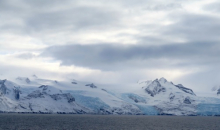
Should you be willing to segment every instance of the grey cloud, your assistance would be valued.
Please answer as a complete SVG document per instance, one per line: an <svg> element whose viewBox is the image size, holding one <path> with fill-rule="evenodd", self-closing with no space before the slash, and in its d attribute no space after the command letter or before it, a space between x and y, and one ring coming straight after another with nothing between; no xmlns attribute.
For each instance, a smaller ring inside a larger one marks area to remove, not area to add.
<svg viewBox="0 0 220 130"><path fill-rule="evenodd" d="M32 16L27 19L26 24L29 28L32 28L37 31L45 30L50 29L50 30L63 29L74 31L75 30L89 28L87 27L99 26L104 25L105 26L118 20L118 16L113 12L110 10L105 10L104 12L102 8L86 7L76 7L69 10L54 12L33 14Z"/></svg>
<svg viewBox="0 0 220 130"><path fill-rule="evenodd" d="M183 15L177 14L179 15L170 16L175 20L173 21L177 21L177 22L168 26L166 26L161 30L161 34L164 35L176 37L183 38L187 40L187 42L202 42L206 41L207 42L220 41L219 35L220 33L220 18L206 15L187 14L181 14Z"/></svg>
<svg viewBox="0 0 220 130"><path fill-rule="evenodd" d="M180 3L172 0L169 0L165 2L160 2L149 0L134 0L136 1L132 0L116 0L118 1L113 1L113 3L117 3L121 5L125 8L134 8L138 7L142 9L155 11L166 10L171 10L175 9L182 8L181 4L178 4Z"/></svg>
<svg viewBox="0 0 220 130"><path fill-rule="evenodd" d="M144 4L144 5L152 2L149 0L135 0L137 1L131 0L119 0L114 3L118 3L124 6L125 7L130 7L139 6Z"/></svg>
<svg viewBox="0 0 220 130"><path fill-rule="evenodd" d="M0 28L2 33L4 32L13 33L21 35L30 35L38 33L52 32L56 31L63 32L74 32L84 29L82 30L101 27L104 28L108 27L113 26L118 22L121 16L121 13L117 11L110 8L104 8L100 6L96 7L87 5L88 6L79 5L74 3L74 1L66 0L61 2L57 0L53 1L52 0L46 1L35 1L23 0L18 3L15 1L10 2L2 0L0 6L2 20L0 23ZM70 5L69 8L61 8L66 5Z"/></svg>
<svg viewBox="0 0 220 130"><path fill-rule="evenodd" d="M47 56L52 57L56 60L61 60L63 65L75 65L80 66L97 69L108 70L122 69L128 67L133 68L142 67L147 67L148 65L156 67L171 66L173 67L172 64L161 62L158 63L157 60L160 61L160 59L166 59L172 61L181 60L180 64L176 64L175 66L199 65L199 64L203 65L219 63L220 62L218 57L220 54L220 45L213 43L191 43L187 44L175 44L159 46L132 45L114 45L106 44L108 45L103 44L93 45L77 45L59 46L55 46L47 48L41 56ZM153 63L148 63L153 59L158 59Z"/></svg>
<svg viewBox="0 0 220 130"><path fill-rule="evenodd" d="M31 53L24 53L16 55L17 58L26 59L31 59L37 57L35 54Z"/></svg>
<svg viewBox="0 0 220 130"><path fill-rule="evenodd" d="M12 12L20 10L19 9L19 7L14 4L13 3L12 1L4 0L0 0L0 11L3 12Z"/></svg>
<svg viewBox="0 0 220 130"><path fill-rule="evenodd" d="M15 40L22 41L24 36L28 43L37 45L42 43L47 46L57 44L64 44L68 42L80 42L85 36L85 42L88 43L87 36L97 31L97 34L104 33L97 40L103 39L106 41L111 38L117 42L124 38L131 39L137 41L136 45L107 44L98 42L94 45L78 45L80 44L57 46L52 46L44 50L37 50L39 52L43 51L41 57L51 57L55 60L61 61L62 65L73 65L106 71L111 70L116 73L120 73L121 80L127 82L143 75L150 78L151 76L144 73L143 70L148 69L158 69L169 70L180 69L205 68L204 72L194 74L192 79L198 76L200 81L206 78L205 74L208 74L207 84L212 77L216 83L219 76L219 68L220 62L219 58L220 52L219 36L220 32L220 19L218 15L207 15L206 13L194 14L188 10L181 9L190 4L190 0L184 1L178 1L170 0L165 2L148 0L119 0L115 1L103 0L104 1L94 0L91 6L91 2L80 0L80 4L78 4L79 0L24 0L0 0L0 13L1 17L0 24L0 34L4 34L6 40L16 44L21 44ZM12 54L17 51L15 47L5 45L4 36L0 44L0 49ZM29 59L35 57L31 52L36 50L32 49L30 50L26 49L21 51L31 53L23 53L16 58ZM203 8L207 11L219 12L219 3L214 3ZM162 18L155 16L155 19L148 19L147 14L151 12L164 11ZM181 43L170 43L176 39L185 39ZM1 70L12 70L6 64ZM162 23L169 21L174 24L166 25ZM155 20L154 23L149 24L150 20ZM194 82L186 77L186 81ZM12 71L20 70L18 67ZM6 35L13 35L12 38ZM31 71L31 66L28 71ZM89 74L88 79L91 77Z"/></svg>
<svg viewBox="0 0 220 130"><path fill-rule="evenodd" d="M61 2L60 0L46 0L48 1L42 0L36 0L38 1L34 0L22 0L22 1L30 6L35 7L33 6L37 7L35 6L43 8L41 7L48 7L46 8L50 7L57 6L61 4L67 4L71 4L71 2L74 2L78 0L70 0L72 1L68 0L62 0L62 3Z"/></svg>
<svg viewBox="0 0 220 130"><path fill-rule="evenodd" d="M12 65L1 63L0 72L0 79L7 79L7 78L11 80L12 80L20 76L21 77L29 77L33 75L37 75L38 77L48 79L48 78L51 79L60 79L58 78L63 77L65 76L61 73L56 72L52 71L46 71L40 68L34 68L31 66L26 67L17 65ZM71 73L73 77L74 76L77 77L77 74L73 73Z"/></svg>
<svg viewBox="0 0 220 130"><path fill-rule="evenodd" d="M188 74L182 77L179 78L177 82L181 82L187 85L187 86L191 86L191 88L194 88L192 89L198 92L211 92L211 90L215 85L219 85L220 70L219 67L210 67L206 69L205 69L202 71L197 72Z"/></svg>
<svg viewBox="0 0 220 130"><path fill-rule="evenodd" d="M220 12L220 2L215 2L204 6L203 9L207 10L208 11L216 12Z"/></svg>
<svg viewBox="0 0 220 130"><path fill-rule="evenodd" d="M134 1L130 0L126 1L124 0L114 1L108 2L110 1L95 1L103 4L104 3L117 4L123 6L118 10L110 7L108 8L100 6L93 6L85 5L85 6L77 4L78 0L71 1L69 0L60 1L58 0L51 0L45 1L41 0L37 1L30 0L12 1L1 0L0 7L1 12L0 13L3 17L3 19L12 19L16 22L7 22L1 25L0 21L0 29L4 32L6 31L10 33L22 34L26 35L30 35L33 33L44 33L50 31L55 32L53 31L66 32L75 32L79 30L84 30L93 28L98 29L103 29L110 28L114 27L118 25L122 26L125 24L120 22L125 18L129 20L129 14L123 14L123 11L125 11L127 6L132 7L136 4L142 8L148 7L152 10L169 10L175 8L179 8L181 5L177 3L160 4L153 2L149 0L142 0ZM68 8L61 8L67 6L68 4ZM124 28L129 28L128 26ZM85 1L82 2L86 3Z"/></svg>
<svg viewBox="0 0 220 130"><path fill-rule="evenodd" d="M159 4L148 6L145 8L144 9L148 10L157 11L172 10L177 9L181 9L182 7L182 5L178 3L170 3L168 4Z"/></svg>

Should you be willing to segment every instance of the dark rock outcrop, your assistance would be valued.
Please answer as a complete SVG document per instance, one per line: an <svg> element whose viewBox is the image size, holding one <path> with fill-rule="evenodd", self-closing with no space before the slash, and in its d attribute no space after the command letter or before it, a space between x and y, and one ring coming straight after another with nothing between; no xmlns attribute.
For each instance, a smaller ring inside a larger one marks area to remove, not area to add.
<svg viewBox="0 0 220 130"><path fill-rule="evenodd" d="M55 100L59 100L62 99L61 96L61 94L54 94L49 96Z"/></svg>
<svg viewBox="0 0 220 130"><path fill-rule="evenodd" d="M176 96L172 93L170 93L169 97L170 101L173 101L175 97Z"/></svg>
<svg viewBox="0 0 220 130"><path fill-rule="evenodd" d="M69 93L64 94L62 95L67 98L69 104L70 103L75 101L75 98Z"/></svg>
<svg viewBox="0 0 220 130"><path fill-rule="evenodd" d="M150 85L149 83L148 87L144 90L153 97L157 94L159 94L161 92L165 92L166 90L167 89L162 86L161 85L158 80L157 78L156 80L154 80Z"/></svg>
<svg viewBox="0 0 220 130"><path fill-rule="evenodd" d="M87 84L84 86L90 86L92 88L97 88L97 85L96 87L93 83L91 84Z"/></svg>
<svg viewBox="0 0 220 130"><path fill-rule="evenodd" d="M218 95L220 94L220 87L217 92L217 96Z"/></svg>
<svg viewBox="0 0 220 130"><path fill-rule="evenodd" d="M4 79L6 80L0 80L0 90L2 94L6 94L7 92L7 88L5 84L5 82L8 80Z"/></svg>
<svg viewBox="0 0 220 130"><path fill-rule="evenodd" d="M39 78L35 75L36 74L32 75L32 77L37 78Z"/></svg>
<svg viewBox="0 0 220 130"><path fill-rule="evenodd" d="M128 99L129 98L135 102L136 103L146 103L146 100L144 100L137 97L139 96L132 95L128 95Z"/></svg>
<svg viewBox="0 0 220 130"><path fill-rule="evenodd" d="M35 90L37 91L34 91L26 96L28 97L26 98L44 98L44 94L39 90Z"/></svg>
<svg viewBox="0 0 220 130"><path fill-rule="evenodd" d="M19 88L18 87L14 87L13 91L14 90L15 99L18 100L20 99L20 94L21 92Z"/></svg>
<svg viewBox="0 0 220 130"><path fill-rule="evenodd" d="M29 103L29 106L28 106L31 111L33 111L32 104L33 103Z"/></svg>
<svg viewBox="0 0 220 130"><path fill-rule="evenodd" d="M185 87L181 84L177 84L179 85L175 85L176 87L183 91L192 95L196 96L196 95L193 91L193 90Z"/></svg>
<svg viewBox="0 0 220 130"><path fill-rule="evenodd" d="M134 101L136 103L140 102L139 101L138 99L132 96L127 96Z"/></svg>
<svg viewBox="0 0 220 130"><path fill-rule="evenodd" d="M46 85L42 85L38 88L43 88L43 92L44 91L48 89L48 86Z"/></svg>
<svg viewBox="0 0 220 130"><path fill-rule="evenodd" d="M31 82L29 78L27 78L25 79L26 83L30 84L30 82Z"/></svg>
<svg viewBox="0 0 220 130"><path fill-rule="evenodd" d="M186 97L184 100L184 103L187 104L191 104L192 102L191 98L190 97Z"/></svg>
<svg viewBox="0 0 220 130"><path fill-rule="evenodd" d="M66 98L69 104L70 103L75 101L75 99L70 93L67 93L63 94L58 94L48 95L55 100L61 100L62 98Z"/></svg>
<svg viewBox="0 0 220 130"><path fill-rule="evenodd" d="M77 84L77 82L72 82L72 84Z"/></svg>

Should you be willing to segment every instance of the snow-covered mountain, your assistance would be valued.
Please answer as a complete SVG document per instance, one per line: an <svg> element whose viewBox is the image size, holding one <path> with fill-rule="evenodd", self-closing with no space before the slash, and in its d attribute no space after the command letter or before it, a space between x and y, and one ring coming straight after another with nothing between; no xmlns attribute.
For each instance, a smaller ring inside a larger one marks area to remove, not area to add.
<svg viewBox="0 0 220 130"><path fill-rule="evenodd" d="M212 88L212 91L218 96L220 96L220 86L216 86Z"/></svg>
<svg viewBox="0 0 220 130"><path fill-rule="evenodd" d="M74 80L60 81L55 80L41 79L34 75L31 77L19 77L14 80L0 80L0 111L5 112L19 112L42 113L62 113L85 114L129 114L138 115L142 114L149 115L159 115L163 114L170 115L220 115L220 98L199 97L190 89L180 84L175 85L174 83L170 82L163 78L147 81L141 81L136 84L136 90L132 91L122 91L111 89L111 85L104 85L93 83ZM217 89L212 91L217 91Z"/></svg>

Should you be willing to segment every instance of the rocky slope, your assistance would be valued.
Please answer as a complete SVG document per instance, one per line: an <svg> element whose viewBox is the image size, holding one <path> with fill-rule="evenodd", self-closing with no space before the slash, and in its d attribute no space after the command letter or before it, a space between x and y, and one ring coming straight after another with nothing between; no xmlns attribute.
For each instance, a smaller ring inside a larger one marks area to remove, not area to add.
<svg viewBox="0 0 220 130"><path fill-rule="evenodd" d="M212 90L218 97L220 94L220 86L216 86L212 88Z"/></svg>

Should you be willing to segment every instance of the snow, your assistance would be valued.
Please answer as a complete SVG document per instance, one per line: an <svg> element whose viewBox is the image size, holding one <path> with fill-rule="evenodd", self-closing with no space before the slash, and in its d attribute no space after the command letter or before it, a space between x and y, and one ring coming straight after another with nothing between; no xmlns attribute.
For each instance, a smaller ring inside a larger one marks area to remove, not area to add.
<svg viewBox="0 0 220 130"><path fill-rule="evenodd" d="M129 103L142 103L146 104L146 99L145 98L135 94L131 93L123 93L121 94L121 98L124 102L125 101Z"/></svg>
<svg viewBox="0 0 220 130"><path fill-rule="evenodd" d="M45 79L41 79L36 76L30 77L19 77L13 80L0 80L0 111L29 112L44 112L53 113L60 112L83 113L108 114L135 114L156 115L161 114L184 115L220 115L220 96L217 96L216 92L218 88L214 88L212 92L215 93L215 97L199 97L194 94L192 90L181 85L176 85L163 78L152 80L144 80L140 81L130 89L122 89L121 85L117 85L118 89L112 85L107 85L89 82L85 82L74 80L70 80L68 79L64 81Z"/></svg>

